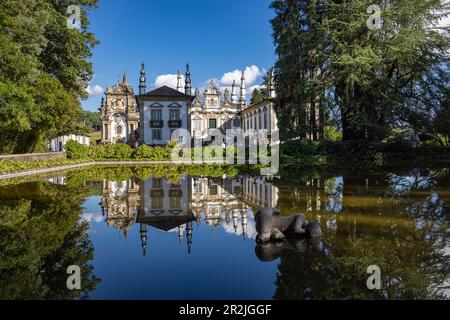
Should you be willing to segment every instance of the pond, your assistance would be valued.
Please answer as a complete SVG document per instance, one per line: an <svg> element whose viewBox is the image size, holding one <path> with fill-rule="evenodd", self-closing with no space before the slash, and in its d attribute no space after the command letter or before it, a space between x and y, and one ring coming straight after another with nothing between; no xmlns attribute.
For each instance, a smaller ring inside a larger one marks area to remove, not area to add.
<svg viewBox="0 0 450 320"><path fill-rule="evenodd" d="M406 169L393 172L305 174L287 179L280 177L271 178L241 174L210 177L183 174L143 173L131 168L94 168L66 172L19 182L3 183L0 189L0 299L343 299L448 299L450 279L449 256L450 178L448 169ZM280 208L283 216L301 212L310 220L320 223L323 235L320 239L289 239L283 242L257 245L254 214L261 207ZM81 290L68 290L67 285L67 268L72 265L81 267ZM370 290L367 286L368 266L380 266L381 289Z"/></svg>

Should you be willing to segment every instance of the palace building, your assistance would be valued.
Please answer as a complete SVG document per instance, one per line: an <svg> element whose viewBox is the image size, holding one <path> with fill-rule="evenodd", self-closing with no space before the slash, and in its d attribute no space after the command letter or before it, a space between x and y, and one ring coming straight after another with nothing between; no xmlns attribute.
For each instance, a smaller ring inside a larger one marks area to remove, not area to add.
<svg viewBox="0 0 450 320"><path fill-rule="evenodd" d="M132 86L128 83L126 73L122 82L108 88L105 93L106 99L102 98L101 106L102 128L102 138L101 143L106 144L120 143L158 145L164 145L173 139L183 142L183 137L173 137L173 132L177 129L184 129L191 134L191 137L207 138L209 129L219 129L224 135L227 129L243 129L247 134L252 130L267 130L269 135L278 130L274 105L275 91L272 81L270 81L269 98L253 105L248 104L246 96L247 92L244 72L242 72L238 97L236 79L232 83L231 92L226 88L223 93L212 80L201 96L200 90L196 88L192 96L192 83L189 65L186 66L184 85L179 71L176 89L165 86L157 88L147 92L145 65L142 63L139 81L139 94L135 96Z"/></svg>
<svg viewBox="0 0 450 320"><path fill-rule="evenodd" d="M115 86L107 88L106 93L105 91L106 99L102 97L101 106L102 134L101 142L104 144L125 143L134 143L136 139L136 131L139 127L140 121L140 117L139 110L132 86L128 83L126 74L124 74L123 81L116 84Z"/></svg>

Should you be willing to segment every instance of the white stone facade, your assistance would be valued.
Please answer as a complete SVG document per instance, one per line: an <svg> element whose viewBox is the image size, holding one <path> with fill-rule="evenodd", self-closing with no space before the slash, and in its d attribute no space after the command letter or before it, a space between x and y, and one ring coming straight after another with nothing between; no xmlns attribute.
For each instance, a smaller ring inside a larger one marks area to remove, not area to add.
<svg viewBox="0 0 450 320"><path fill-rule="evenodd" d="M53 151L54 152L60 152L65 151L65 145L70 141L75 141L81 144L86 146L90 146L90 139L88 136L84 136L72 134L61 136L51 140L49 144L49 150Z"/></svg>
<svg viewBox="0 0 450 320"><path fill-rule="evenodd" d="M123 81L107 89L105 93L106 99L102 98L101 108L102 132L101 144L126 143L131 144L135 143L138 138L135 133L138 132L140 120L139 117L139 110L132 86L128 83L126 75L124 75Z"/></svg>
<svg viewBox="0 0 450 320"><path fill-rule="evenodd" d="M274 106L275 92L271 81L268 98L254 105L247 104L245 79L244 72L242 74L238 97L236 81L233 81L231 93L227 89L222 93L212 80L201 97L200 90L196 89L193 96L191 90L192 86L189 65L187 67L184 87L181 80L181 75L178 71L178 81L176 90L165 86L147 92L144 64L142 64L139 82L139 95L134 96L133 89L128 83L125 75L123 81L106 91L106 101L102 98L102 142L107 144L120 142L130 144L165 145L172 140L177 140L187 144L187 136L180 137L172 136L175 129L183 129L190 133L191 138L210 139L211 129L220 130L224 136L228 129L242 129L247 135L253 131L266 130L270 136L279 129Z"/></svg>
<svg viewBox="0 0 450 320"><path fill-rule="evenodd" d="M142 95L137 96L141 112L140 114L141 124L140 131L141 143L148 145L165 145L172 140L177 140L181 142L188 142L183 140L184 136L179 137L174 135L174 131L178 129L190 130L190 121L189 110L193 97L187 95L171 88L164 86Z"/></svg>
<svg viewBox="0 0 450 320"><path fill-rule="evenodd" d="M195 92L195 98L190 109L191 125L191 136L196 138L207 137L209 129L216 129L220 130L225 134L227 129L236 129L241 127L241 122L239 113L246 104L229 102L229 94L228 90L225 90L222 101L222 94L212 81L210 85L204 92L203 98L203 102L200 97L200 92L197 88Z"/></svg>

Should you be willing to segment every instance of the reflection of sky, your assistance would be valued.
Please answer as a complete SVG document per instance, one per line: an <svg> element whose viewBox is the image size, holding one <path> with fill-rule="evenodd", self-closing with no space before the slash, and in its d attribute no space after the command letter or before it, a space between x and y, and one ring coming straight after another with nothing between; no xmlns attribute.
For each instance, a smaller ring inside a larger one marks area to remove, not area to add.
<svg viewBox="0 0 450 320"><path fill-rule="evenodd" d="M81 220L90 223L90 232L95 229L96 229L97 225L103 222L106 224L105 220L99 209L99 208L101 201L102 196L93 196L89 198L88 198L83 205L84 211L82 215L81 216Z"/></svg>
<svg viewBox="0 0 450 320"><path fill-rule="evenodd" d="M238 230L238 236L222 228L215 228L214 232L202 219L200 226L193 222L192 246L190 255L187 251L186 232L180 245L177 232L163 232L148 226L147 255L143 257L138 223L133 225L127 238L117 236L115 230L108 227L106 223L91 223L91 229L96 229L89 236L95 248L93 263L95 276L102 280L91 295L93 299L253 299L271 299L275 291L275 279L279 260L267 263L259 261L255 254L255 241L251 239L243 240L242 229ZM84 204L86 217L101 217L100 197L95 196L87 199ZM248 216L248 233L254 235L254 218Z"/></svg>
<svg viewBox="0 0 450 320"><path fill-rule="evenodd" d="M105 220L101 214L93 213L86 212L85 214L84 212L81 218L83 222L84 221L90 223L94 222L99 223Z"/></svg>
<svg viewBox="0 0 450 320"><path fill-rule="evenodd" d="M228 225L225 220L222 220L220 224L224 230L228 233L237 235L242 236L243 234L242 218L240 217L239 216L237 227L235 232L235 230L233 222L233 218ZM254 216L252 211L247 212L247 233L246 237L249 239L256 239L257 231L256 233L255 221Z"/></svg>
<svg viewBox="0 0 450 320"><path fill-rule="evenodd" d="M404 176L392 175L389 177L389 181L394 194L399 194L406 193L412 190L417 189L424 189L428 188L433 184L434 180L430 177L426 176L422 176L418 171L416 175Z"/></svg>
<svg viewBox="0 0 450 320"><path fill-rule="evenodd" d="M325 187L328 194L328 201L325 210L328 212L332 212L336 213L342 211L343 191L343 178L344 177L341 176L334 178L332 183L327 183L326 187Z"/></svg>

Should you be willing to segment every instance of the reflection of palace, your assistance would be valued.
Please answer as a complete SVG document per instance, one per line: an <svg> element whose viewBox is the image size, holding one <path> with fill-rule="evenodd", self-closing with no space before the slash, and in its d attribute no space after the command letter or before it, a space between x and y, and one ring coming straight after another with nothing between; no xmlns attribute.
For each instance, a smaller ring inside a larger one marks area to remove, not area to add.
<svg viewBox="0 0 450 320"><path fill-rule="evenodd" d="M135 220L136 215L140 202L139 185L133 180L119 182L103 180L102 203L103 213L109 226L113 226L117 228L119 232L123 231L125 236L126 237Z"/></svg>
<svg viewBox="0 0 450 320"><path fill-rule="evenodd" d="M190 211L190 196L188 178L183 175L180 180L174 183L162 178L149 178L141 183L141 206L137 221L140 225L141 238L144 255L145 255L148 235L147 226L150 226L166 232L178 229L179 240L182 240L184 228L186 229L187 237L188 251L190 251L192 230L192 223L193 217Z"/></svg>
<svg viewBox="0 0 450 320"><path fill-rule="evenodd" d="M276 207L278 200L278 189L263 177L212 178L182 176L179 181L171 182L164 178L150 178L144 181L136 182L132 179L128 181L116 182L104 180L103 185L103 193L102 206L108 225L113 226L127 235L135 221L140 224L139 229L143 253L145 255L147 251L149 231L148 226L166 232L175 232L178 236L180 244L186 234L187 251L191 251L194 221L199 224L203 221L214 229L220 226L228 232L240 235L245 239L255 237L254 222L254 212L261 207L272 206Z"/></svg>

